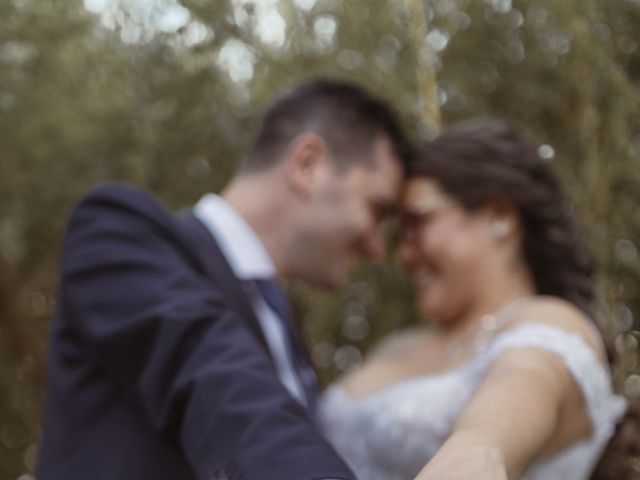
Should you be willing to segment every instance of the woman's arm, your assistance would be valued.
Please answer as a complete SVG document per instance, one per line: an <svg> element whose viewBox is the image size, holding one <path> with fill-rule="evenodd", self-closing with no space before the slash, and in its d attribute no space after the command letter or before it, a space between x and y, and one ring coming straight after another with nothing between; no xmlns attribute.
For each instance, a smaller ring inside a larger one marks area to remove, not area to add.
<svg viewBox="0 0 640 480"><path fill-rule="evenodd" d="M565 423L563 406L570 399L582 399L579 389L561 359L552 353L536 348L523 348L505 352L497 358L478 390L456 423L452 434L433 458L418 475L417 480L448 480L459 479L498 480L518 478L530 462L551 444L554 437L565 436L568 432L561 432ZM588 422L586 414L583 421Z"/></svg>

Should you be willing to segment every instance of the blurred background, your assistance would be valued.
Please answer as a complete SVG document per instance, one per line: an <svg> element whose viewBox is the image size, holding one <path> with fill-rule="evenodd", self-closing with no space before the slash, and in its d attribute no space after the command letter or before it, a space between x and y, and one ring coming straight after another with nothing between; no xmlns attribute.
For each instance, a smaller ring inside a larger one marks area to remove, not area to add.
<svg viewBox="0 0 640 480"><path fill-rule="evenodd" d="M337 75L362 82L392 103L415 138L433 136L444 125L479 114L497 114L522 124L541 142L539 152L563 178L599 264L600 324L615 354L614 371L617 388L633 401L640 399L640 258L640 0L83 0L0 0L0 480L30 479L36 462L46 368L46 342L53 315L61 235L70 210L80 195L95 183L117 180L140 185L154 192L172 210L190 205L206 192L219 190L230 177L250 138L252 121L273 94L297 80L313 74ZM346 291L333 296L290 284L297 316L324 383L357 364L370 347L391 330L420 322L413 308L411 285L389 255L388 261L358 269Z"/></svg>

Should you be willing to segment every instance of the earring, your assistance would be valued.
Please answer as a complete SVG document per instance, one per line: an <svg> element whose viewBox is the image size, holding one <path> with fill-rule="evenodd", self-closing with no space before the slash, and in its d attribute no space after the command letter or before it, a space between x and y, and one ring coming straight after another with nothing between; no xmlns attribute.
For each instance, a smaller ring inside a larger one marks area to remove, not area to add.
<svg viewBox="0 0 640 480"><path fill-rule="evenodd" d="M509 223L505 220L494 220L490 225L491 230L494 236L498 238L503 238L507 236L510 232L510 228Z"/></svg>

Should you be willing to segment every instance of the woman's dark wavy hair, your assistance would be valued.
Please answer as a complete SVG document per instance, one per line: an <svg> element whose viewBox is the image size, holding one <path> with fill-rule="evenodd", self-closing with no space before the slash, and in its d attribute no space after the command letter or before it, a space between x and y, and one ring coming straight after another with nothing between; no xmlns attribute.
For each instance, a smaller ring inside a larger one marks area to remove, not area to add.
<svg viewBox="0 0 640 480"><path fill-rule="evenodd" d="M514 206L520 218L523 229L523 252L539 294L558 296L572 303L591 316L594 300L594 290L592 278L594 270L591 257L583 246L572 214L560 184L547 162L540 157L537 145L504 121L493 119L475 119L451 127L434 140L425 143L416 160L410 167L410 174L429 177L435 180L446 193L468 210L482 208L492 201L506 202Z"/></svg>
<svg viewBox="0 0 640 480"><path fill-rule="evenodd" d="M469 211L481 208L493 201L507 202L516 208L523 228L523 253L539 294L552 295L568 300L592 318L595 300L593 280L594 262L584 246L575 220L560 183L547 161L540 157L538 146L516 128L499 119L479 118L462 123L445 130L439 137L425 143L408 170L410 175L427 177L436 181L443 191ZM630 464L630 458L640 453L638 434L640 430L640 412L637 405L632 404L592 475L592 480L630 480L640 478Z"/></svg>

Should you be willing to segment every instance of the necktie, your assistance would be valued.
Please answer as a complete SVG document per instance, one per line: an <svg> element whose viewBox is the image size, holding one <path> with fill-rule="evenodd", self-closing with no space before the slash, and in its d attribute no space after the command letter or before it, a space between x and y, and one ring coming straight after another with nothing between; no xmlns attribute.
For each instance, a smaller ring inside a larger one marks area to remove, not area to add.
<svg viewBox="0 0 640 480"><path fill-rule="evenodd" d="M312 410L314 405L316 394L316 375L306 359L306 353L296 335L293 320L288 301L284 292L278 283L272 279L258 279L255 282L259 292L271 309L275 312L282 324L287 335L287 345L289 349L289 357L302 385L306 397L308 409Z"/></svg>

